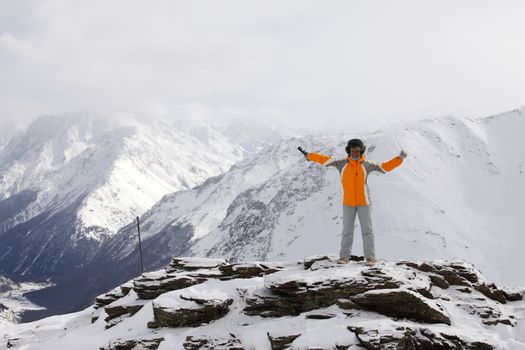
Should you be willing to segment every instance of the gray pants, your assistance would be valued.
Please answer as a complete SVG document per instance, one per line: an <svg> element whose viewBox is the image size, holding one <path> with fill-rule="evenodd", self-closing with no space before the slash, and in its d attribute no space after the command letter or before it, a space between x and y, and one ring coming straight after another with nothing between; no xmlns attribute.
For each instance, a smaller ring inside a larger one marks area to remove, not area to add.
<svg viewBox="0 0 525 350"><path fill-rule="evenodd" d="M356 213L359 218L363 240L364 254L365 258L375 258L375 247L374 238L371 215L371 206L356 206L358 207L343 205L343 226L341 244L340 257L345 258L349 258L351 254L354 232Z"/></svg>

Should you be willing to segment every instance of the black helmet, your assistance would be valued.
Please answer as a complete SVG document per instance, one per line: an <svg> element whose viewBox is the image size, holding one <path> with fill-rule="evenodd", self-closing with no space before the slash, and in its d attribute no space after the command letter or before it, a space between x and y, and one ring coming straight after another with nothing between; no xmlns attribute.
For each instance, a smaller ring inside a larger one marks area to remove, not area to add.
<svg viewBox="0 0 525 350"><path fill-rule="evenodd" d="M362 151L361 152L361 156L366 151L366 147L361 139L352 139L350 140L349 140L347 145L345 148L346 151L349 155L350 153L350 148L353 147L360 147Z"/></svg>

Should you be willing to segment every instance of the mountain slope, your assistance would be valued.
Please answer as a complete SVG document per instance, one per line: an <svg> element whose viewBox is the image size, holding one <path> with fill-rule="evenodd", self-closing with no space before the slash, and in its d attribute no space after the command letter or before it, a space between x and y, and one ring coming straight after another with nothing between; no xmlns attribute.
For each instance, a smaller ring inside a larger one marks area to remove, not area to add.
<svg viewBox="0 0 525 350"><path fill-rule="evenodd" d="M23 313L32 310L40 310L42 308L32 303L24 297L24 294L36 290L44 288L49 286L49 284L20 283L16 283L0 275L0 325L10 323L15 323L19 321Z"/></svg>
<svg viewBox="0 0 525 350"><path fill-rule="evenodd" d="M0 349L17 348L45 350L50 349L186 349L273 349L348 349L389 350L420 349L519 350L525 348L525 335L523 289L502 289L487 281L473 265L462 262L426 261L405 261L383 262L369 268L359 258L346 265L335 264L335 256L314 256L303 260L282 262L247 262L232 264L221 259L175 258L166 269L147 273L97 298L95 305L77 313L52 317L31 323L1 327Z"/></svg>
<svg viewBox="0 0 525 350"><path fill-rule="evenodd" d="M148 209L165 194L194 187L210 177L227 171L231 165L244 158L253 156L263 147L282 138L282 133L258 125L244 126L240 124L217 126L208 123L190 122L167 122L121 112L84 112L60 116L41 117L31 124L24 134L13 139L0 154L0 272L15 281L26 280L43 281L51 278L58 281L74 274L78 268L89 263L93 259L103 243L120 228Z"/></svg>
<svg viewBox="0 0 525 350"><path fill-rule="evenodd" d="M22 134L23 132L23 128L21 125L11 122L6 122L0 125L0 152L7 146L12 139L16 138Z"/></svg>
<svg viewBox="0 0 525 350"><path fill-rule="evenodd" d="M386 161L399 153L393 134L410 156L405 163L390 173L370 176L369 183L372 192L373 212L378 257L386 259L464 259L473 262L492 279L502 283L525 283L520 267L523 262L522 247L525 243L520 227L520 212L525 206L525 157L521 151L525 146L520 135L525 128L524 110L515 110L495 116L470 120L449 117L427 120L412 124L395 126L369 134L361 135L369 146L367 157L377 161ZM142 216L145 260L148 268L158 268L169 261L171 254L228 258L234 260L266 260L297 259L304 256L338 251L342 218L340 185L337 171L307 162L295 148L299 145L312 152L321 152L343 158L344 146L349 135L318 137L292 138L272 147L256 158L240 162L225 174L212 178L191 190L177 192L166 196ZM115 252L111 259L122 259L123 273L137 270L136 226L131 225L124 228L107 243L112 248L104 250ZM354 252L361 253L360 231L357 227ZM101 257L100 261L109 261L109 257Z"/></svg>

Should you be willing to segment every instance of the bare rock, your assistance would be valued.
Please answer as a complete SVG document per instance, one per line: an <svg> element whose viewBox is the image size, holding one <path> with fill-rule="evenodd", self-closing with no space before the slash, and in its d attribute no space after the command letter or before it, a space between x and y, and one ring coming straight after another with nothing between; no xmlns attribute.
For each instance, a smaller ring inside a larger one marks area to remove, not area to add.
<svg viewBox="0 0 525 350"><path fill-rule="evenodd" d="M174 258L166 269L168 273L174 272L187 271L194 271L203 269L207 270L220 267L227 264L226 260L222 259L201 258L183 257Z"/></svg>
<svg viewBox="0 0 525 350"><path fill-rule="evenodd" d="M187 275L175 275L167 274L156 278L146 277L141 277L134 281L133 285L133 289L137 294L140 299L153 299L165 293L176 290L182 289L205 282L208 279L201 277L195 277Z"/></svg>
<svg viewBox="0 0 525 350"><path fill-rule="evenodd" d="M375 329L349 326L349 330L355 333L361 345L368 350L459 350L463 349L470 350L492 350L495 348L490 344L477 341L471 341L465 340L456 335L434 332L427 328L412 328L401 326L393 328L386 327Z"/></svg>
<svg viewBox="0 0 525 350"><path fill-rule="evenodd" d="M218 350L243 350L245 349L239 339L235 335L230 333L228 338L214 338L206 335L200 336L188 336L183 344L184 350L209 350L213 349Z"/></svg>
<svg viewBox="0 0 525 350"><path fill-rule="evenodd" d="M290 335L282 336L273 336L268 333L267 333L269 341L270 341L271 347L272 350L283 350L288 348L294 340L300 336L301 334Z"/></svg>
<svg viewBox="0 0 525 350"><path fill-rule="evenodd" d="M403 318L425 323L441 323L450 324L450 319L441 306L433 300L429 300L425 298L417 293L407 290L392 289L392 290L369 291L355 296L350 299L364 309L376 312L390 317Z"/></svg>
<svg viewBox="0 0 525 350"><path fill-rule="evenodd" d="M159 346L162 341L164 341L164 338L157 338L153 339L144 339L134 340L136 339L126 340L118 339L110 342L110 344L106 347L102 347L98 349L102 350L133 350L137 349L146 350L144 349L152 350L156 350Z"/></svg>
<svg viewBox="0 0 525 350"><path fill-rule="evenodd" d="M170 292L156 299L153 304L154 321L147 324L149 328L168 327L196 327L201 325L223 317L228 313L229 307L234 301L223 294L211 296L207 296L205 292L200 293L192 292Z"/></svg>

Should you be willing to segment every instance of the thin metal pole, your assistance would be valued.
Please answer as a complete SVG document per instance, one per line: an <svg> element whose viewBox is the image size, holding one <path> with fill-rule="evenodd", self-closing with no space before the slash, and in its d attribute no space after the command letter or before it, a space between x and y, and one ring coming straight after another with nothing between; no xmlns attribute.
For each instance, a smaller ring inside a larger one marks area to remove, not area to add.
<svg viewBox="0 0 525 350"><path fill-rule="evenodd" d="M141 241L140 222L140 220L138 216L136 217L137 225L138 236L139 248L140 262L141 274L144 272L143 259Z"/></svg>
<svg viewBox="0 0 525 350"><path fill-rule="evenodd" d="M396 136L391 132L390 133L391 135L395 141L400 151L403 150L403 149L400 144L399 141L398 141Z"/></svg>

